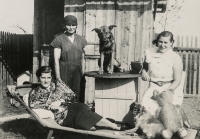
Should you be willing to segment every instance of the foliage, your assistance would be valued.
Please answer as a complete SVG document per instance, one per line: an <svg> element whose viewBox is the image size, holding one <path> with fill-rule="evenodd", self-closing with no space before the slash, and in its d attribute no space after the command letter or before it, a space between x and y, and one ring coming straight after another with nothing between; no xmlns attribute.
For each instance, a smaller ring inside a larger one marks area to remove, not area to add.
<svg viewBox="0 0 200 139"><path fill-rule="evenodd" d="M186 0L167 0L167 3L166 12L161 14L157 14L158 17L156 18L159 18L159 24L162 26L163 30L167 30L166 29L171 23L175 22L180 18L181 14L181 12L183 12L182 8L185 1Z"/></svg>

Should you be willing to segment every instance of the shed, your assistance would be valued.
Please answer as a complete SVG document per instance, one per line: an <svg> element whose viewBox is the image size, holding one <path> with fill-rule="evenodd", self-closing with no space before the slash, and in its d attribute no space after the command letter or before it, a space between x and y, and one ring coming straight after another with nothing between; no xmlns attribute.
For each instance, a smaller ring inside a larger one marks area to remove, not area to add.
<svg viewBox="0 0 200 139"><path fill-rule="evenodd" d="M129 69L131 61L142 61L143 55L143 51L147 48L152 47L152 41L154 37L154 19L157 11L165 11L166 5L166 0L99 0L42 0L34 0L34 40L33 73L33 82L37 82L37 79L35 75L36 70L44 63L40 58L44 57L43 50L44 46L49 46L55 35L63 31L61 24L63 23L63 17L67 15L75 15L78 19L78 24L77 33L85 37L88 42L88 44L85 49L86 49L86 71L91 71L98 70L97 60L99 57L99 48L98 44L99 42L98 37L92 29L97 28L103 25L116 25L117 27L113 29L113 33L115 38L116 44L116 57L119 62L121 62L123 67L127 70ZM86 89L88 93L93 92L94 88L94 80L90 79L85 79L87 80ZM52 66L50 61L48 64ZM90 98L87 99L91 102Z"/></svg>

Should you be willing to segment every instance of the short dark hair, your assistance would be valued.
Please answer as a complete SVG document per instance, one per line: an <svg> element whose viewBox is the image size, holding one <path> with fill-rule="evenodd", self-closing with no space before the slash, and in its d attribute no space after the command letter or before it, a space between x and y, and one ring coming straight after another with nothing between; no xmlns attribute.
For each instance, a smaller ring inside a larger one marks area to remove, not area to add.
<svg viewBox="0 0 200 139"><path fill-rule="evenodd" d="M157 46L158 46L158 41L162 35L163 38L164 37L170 37L170 43L171 41L173 45L174 42L173 35L170 31L164 31L159 34L158 35L156 39L152 41L152 45L153 44Z"/></svg>
<svg viewBox="0 0 200 139"><path fill-rule="evenodd" d="M38 78L43 74L41 73L51 73L51 77L53 75L53 71L52 71L51 67L47 66L43 66L41 67L37 70L36 75Z"/></svg>

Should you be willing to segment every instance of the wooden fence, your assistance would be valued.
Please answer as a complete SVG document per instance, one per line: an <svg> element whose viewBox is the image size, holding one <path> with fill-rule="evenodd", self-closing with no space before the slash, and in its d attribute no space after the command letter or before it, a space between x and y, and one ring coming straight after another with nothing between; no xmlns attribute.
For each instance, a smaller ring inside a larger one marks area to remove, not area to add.
<svg viewBox="0 0 200 139"><path fill-rule="evenodd" d="M186 77L185 81L184 90L185 96L200 96L200 67L200 48L186 47L174 47L174 49L181 57L183 61L183 69L186 73Z"/></svg>
<svg viewBox="0 0 200 139"><path fill-rule="evenodd" d="M16 82L18 76L24 72L27 71L32 71L33 55L33 35L24 35L14 34L6 32L2 32L1 30L0 35L0 79L1 95L2 97L2 92L5 88L7 84L11 85L12 84L15 82Z"/></svg>
<svg viewBox="0 0 200 139"><path fill-rule="evenodd" d="M186 95L184 96L200 96L200 57L200 36L175 36L174 38L175 40L174 47L175 45L174 50L182 57L183 61L183 70L186 71L186 76L184 90Z"/></svg>

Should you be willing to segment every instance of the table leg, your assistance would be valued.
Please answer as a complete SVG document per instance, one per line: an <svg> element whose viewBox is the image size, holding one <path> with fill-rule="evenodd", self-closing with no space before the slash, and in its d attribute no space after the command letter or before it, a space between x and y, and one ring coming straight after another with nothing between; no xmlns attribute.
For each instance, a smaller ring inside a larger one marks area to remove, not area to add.
<svg viewBox="0 0 200 139"><path fill-rule="evenodd" d="M138 78L134 78L135 86L136 100L136 102L140 102L140 98L139 87L139 83L137 82L139 82Z"/></svg>

